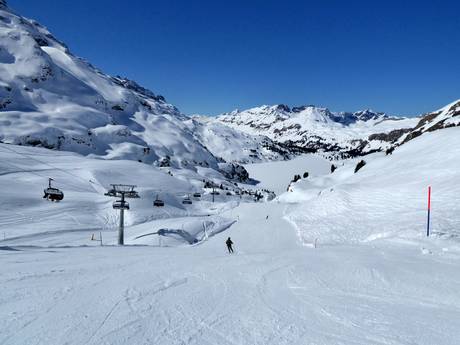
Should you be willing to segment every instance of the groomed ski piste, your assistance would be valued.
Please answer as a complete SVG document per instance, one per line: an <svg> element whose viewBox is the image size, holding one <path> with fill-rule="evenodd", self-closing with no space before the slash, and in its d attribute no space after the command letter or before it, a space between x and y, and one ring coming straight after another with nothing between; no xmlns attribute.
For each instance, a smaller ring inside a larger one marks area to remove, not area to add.
<svg viewBox="0 0 460 345"><path fill-rule="evenodd" d="M181 204L181 195L198 190L203 174L187 170L168 171L131 161L111 161L86 158L76 154L43 149L0 144L0 262L0 344L250 344L457 345L460 326L460 204L458 200L460 193L460 143L458 127L422 135L398 148L389 156L379 153L364 157L367 164L354 175L354 169L359 159L334 162L339 168L330 175L330 162L318 155L303 156L291 161L246 166L252 177L261 183L253 188L271 188L279 193L272 202L258 202L220 194L212 203L209 193L187 207ZM142 198L129 200L131 209L126 211L125 246L117 246L117 211L111 209L114 198L103 196L110 183L135 183ZM49 175L65 193L64 201L53 203L41 198ZM426 238L427 187L433 189L431 236ZM197 240L191 246L182 236L159 236L159 229L185 230ZM307 170L310 177L291 184L289 192L285 192L293 172L302 175ZM153 209L152 202L158 193L166 202L166 207ZM229 236L235 244L235 254L228 255L224 243Z"/></svg>

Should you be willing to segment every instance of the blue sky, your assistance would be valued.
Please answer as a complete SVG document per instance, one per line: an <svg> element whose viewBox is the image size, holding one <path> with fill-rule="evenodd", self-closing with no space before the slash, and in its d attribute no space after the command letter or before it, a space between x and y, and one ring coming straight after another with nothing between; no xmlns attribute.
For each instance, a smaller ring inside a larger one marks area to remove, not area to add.
<svg viewBox="0 0 460 345"><path fill-rule="evenodd" d="M257 105L282 103L290 105L313 104L327 107L336 111L369 108L394 114L413 115L434 110L460 97L460 3L456 1L265 1L252 0L215 1L79 0L8 0L9 6L21 14L37 20L47 27L77 55L85 58L107 73L126 76L162 95L185 113L217 114L237 108L243 109Z"/></svg>

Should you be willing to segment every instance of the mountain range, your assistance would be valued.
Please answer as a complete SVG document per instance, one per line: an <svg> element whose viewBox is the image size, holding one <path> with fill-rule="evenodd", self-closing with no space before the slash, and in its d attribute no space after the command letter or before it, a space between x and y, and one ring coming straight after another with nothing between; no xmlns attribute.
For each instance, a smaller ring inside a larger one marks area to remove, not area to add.
<svg viewBox="0 0 460 345"><path fill-rule="evenodd" d="M40 146L52 149L70 151L97 158L112 159L127 159L160 166L170 165L179 168L208 167L219 170L221 164L227 162L235 164L288 159L297 154L315 152L334 158L354 157L398 146L427 131L458 125L459 105L457 101L437 111L420 117L403 118L369 110L354 112L332 112L327 108L310 105L291 107L283 104L257 107L241 111L237 110L212 117L185 115L159 95L126 78L107 75L85 60L74 55L67 46L36 21L20 16L8 8L5 0L0 0L0 142L20 145Z"/></svg>

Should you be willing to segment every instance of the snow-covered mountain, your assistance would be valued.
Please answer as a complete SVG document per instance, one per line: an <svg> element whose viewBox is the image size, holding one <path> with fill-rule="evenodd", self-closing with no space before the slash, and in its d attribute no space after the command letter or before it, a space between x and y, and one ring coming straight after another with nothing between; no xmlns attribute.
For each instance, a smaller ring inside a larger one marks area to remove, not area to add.
<svg viewBox="0 0 460 345"><path fill-rule="evenodd" d="M386 137L376 136L376 134L399 134L397 138L415 126L419 119L413 118L392 117L383 113L366 110L352 113L348 112L333 113L328 109L310 105L290 108L283 104L271 106L261 106L242 111L237 110L218 116L216 120L232 128L254 135L265 135L292 152L313 152L320 151L345 156L354 156L369 153L386 148L389 144Z"/></svg>
<svg viewBox="0 0 460 345"><path fill-rule="evenodd" d="M202 116L194 116L185 122L196 138L216 156L229 162L252 163L266 161L274 161L290 159L291 155L291 151L264 135L256 134L249 134L243 131L228 126L210 117Z"/></svg>
<svg viewBox="0 0 460 345"><path fill-rule="evenodd" d="M286 105L262 106L242 111L236 110L214 118L198 116L188 117L160 96L128 79L106 75L86 61L73 55L68 47L37 22L16 14L7 7L5 0L0 0L0 141L13 144L39 146L110 159L126 159L164 166L186 167L201 166L222 169L222 162L245 163L288 159L299 153L322 152L334 157L351 157L384 150L391 146L398 145L424 132L454 125L446 118L454 118L458 111L458 102L420 118L391 117L383 113L367 110L356 112L333 112L328 109L309 105L290 108Z"/></svg>
<svg viewBox="0 0 460 345"><path fill-rule="evenodd" d="M404 135L400 137L397 144L399 145L407 142L425 133L434 131L445 128L460 126L460 100L457 100L436 111L423 115L420 120L414 128Z"/></svg>
<svg viewBox="0 0 460 345"><path fill-rule="evenodd" d="M16 14L6 7L6 3L2 0L0 13L0 140L7 143L38 146L100 156L111 159L128 159L151 163L170 157L171 164L210 166L216 168L218 160L198 141L183 121L187 118L163 98L125 78L108 76L84 60L73 55L64 43L59 41L45 28L35 21L27 19Z"/></svg>
<svg viewBox="0 0 460 345"><path fill-rule="evenodd" d="M17 15L6 6L6 2L2 1L0 6L0 141L13 144L37 146L112 159L126 159L161 165L171 165L179 167L203 166L221 170L219 164L224 160L243 163L271 160L289 159L289 152L265 136L257 135L253 136L200 117L192 119L184 115L174 106L166 102L164 97L156 94L132 81L125 78L106 75L86 61L73 55L65 44L56 39L48 30L35 21Z"/></svg>

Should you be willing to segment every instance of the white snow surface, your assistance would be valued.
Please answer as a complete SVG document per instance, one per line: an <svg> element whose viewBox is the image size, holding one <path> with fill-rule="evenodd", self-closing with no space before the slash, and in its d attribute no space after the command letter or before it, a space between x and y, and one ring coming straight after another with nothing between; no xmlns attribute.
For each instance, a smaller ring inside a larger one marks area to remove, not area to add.
<svg viewBox="0 0 460 345"><path fill-rule="evenodd" d="M458 189L460 176L456 163L460 159L458 128L450 128L423 135L398 148L389 157L378 154L366 158L367 164L357 174L352 173L357 161L346 161L332 175L321 157L303 157L297 161L272 163L271 169L261 169L258 163L253 170L261 185L274 185L272 175L288 169L303 171L307 162L313 175L292 185L292 190L267 203L256 203L220 195L216 203L196 201L189 210L180 203L180 195L199 186L199 176L188 170L174 170L172 174L137 162L96 160L74 154L0 144L0 187L2 194L0 213L0 261L0 344L325 344L457 345L460 325L460 263ZM116 224L100 222L98 215L115 216L109 205L114 199L103 196L103 186L115 180L121 183L136 182L141 199L131 199L131 210L127 211L126 247L115 246ZM51 172L56 175L56 184L64 190L66 198L58 204L41 199L42 183ZM200 241L190 246L179 237L161 237L154 233L162 228L188 230ZM426 188L429 183L433 187L432 238L425 238ZM153 210L151 202L159 188L166 188L168 205L164 210ZM226 254L225 241L230 235L235 245L236 254ZM279 173L279 187L284 189L289 182ZM104 247L90 238L94 232L96 239L102 234ZM285 165L299 163L297 168Z"/></svg>
<svg viewBox="0 0 460 345"><path fill-rule="evenodd" d="M284 193L287 189L295 175L303 176L305 172L308 172L310 179L316 176L323 176L329 172L332 163L326 159L320 156L311 154L312 155L302 155L282 163L278 162L267 162L256 164L249 164L244 166L252 178L260 182L257 186L273 191L278 195Z"/></svg>
<svg viewBox="0 0 460 345"><path fill-rule="evenodd" d="M433 114L433 119L421 127L422 135L396 148L392 155L374 154L363 158L367 164L354 174L358 159L334 162L339 168L331 175L330 161L314 154L286 161L289 156L277 142L320 140L345 148L353 147L353 141L373 134L414 127L420 118L397 119L368 110L354 113L334 113L325 108L310 106L289 109L285 106L266 106L229 113L218 118L186 117L161 97L129 80L106 75L74 54L38 23L15 14L0 0L0 141L0 331L0 345L127 344L215 344L416 345L457 345L460 326L460 212L459 127L430 131L436 124L458 125L458 100ZM244 165L257 185L240 185L247 189L267 188L279 194L272 202L254 202L252 196L236 196L237 187L223 176L221 157L230 162L259 163ZM104 195L110 183L136 184L141 198L128 200L131 209L125 212L125 246L116 246L119 213L111 208L115 199ZM53 203L42 198L49 177L54 178L53 185L64 191L64 200ZM432 186L431 237L426 238L427 186ZM205 180L225 185L230 195L223 191L213 199L209 190L202 187ZM228 254L224 243L230 235L235 245L235 254ZM367 143L368 151L389 145L377 140ZM308 171L310 176L290 185L292 177ZM172 167L157 167L164 157L170 157ZM165 207L153 208L154 198L165 200ZM183 205L182 200L191 196L193 205ZM51 147L56 150L23 145Z"/></svg>
<svg viewBox="0 0 460 345"><path fill-rule="evenodd" d="M48 30L36 22L17 15L7 8L0 8L0 140L9 143L48 147L111 159L127 159L151 163L159 161L168 155L176 166L200 164L217 168L217 159L195 137L183 122L187 117L183 115L173 106L165 102L163 98L129 80L104 74L89 63L73 55L63 43L54 38Z"/></svg>
<svg viewBox="0 0 460 345"><path fill-rule="evenodd" d="M432 231L436 236L457 239L460 235L460 206L458 202L460 174L458 163L460 153L459 128L449 128L429 133L414 139L399 147L389 157L381 153L363 157L367 164L354 175L354 169L359 159L347 162L332 174L298 182L292 186L293 192L282 195L279 200L296 203L302 201L300 205L293 206L288 219L294 223L303 242L312 244L316 238L323 243L344 243L367 242L380 238L399 238L408 239L419 238L425 234L427 211L427 198L428 186L432 187ZM309 211L305 212L307 206Z"/></svg>

